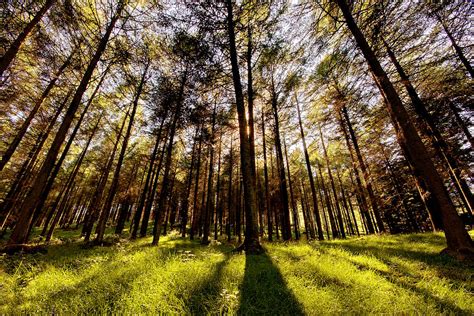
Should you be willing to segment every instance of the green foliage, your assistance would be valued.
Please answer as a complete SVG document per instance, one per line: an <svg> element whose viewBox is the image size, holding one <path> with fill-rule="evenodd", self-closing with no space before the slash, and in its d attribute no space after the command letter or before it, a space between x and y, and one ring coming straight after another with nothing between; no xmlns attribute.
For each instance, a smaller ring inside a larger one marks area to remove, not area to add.
<svg viewBox="0 0 474 316"><path fill-rule="evenodd" d="M445 314L468 315L474 313L474 305L471 294L474 288L472 277L474 269L438 254L445 244L442 234L419 234L388 236L373 236L354 239L325 242L266 243L267 254L251 256L231 253L231 246L214 243L206 248L173 235L163 238L159 248L149 246L149 238L132 242L121 240L113 246L85 249L69 238L78 232L62 231L58 235L70 242L50 246L47 254L4 256L0 262L0 314L103 314L107 313L138 314L172 313L177 314L280 314L284 315L353 313L358 314Z"/></svg>

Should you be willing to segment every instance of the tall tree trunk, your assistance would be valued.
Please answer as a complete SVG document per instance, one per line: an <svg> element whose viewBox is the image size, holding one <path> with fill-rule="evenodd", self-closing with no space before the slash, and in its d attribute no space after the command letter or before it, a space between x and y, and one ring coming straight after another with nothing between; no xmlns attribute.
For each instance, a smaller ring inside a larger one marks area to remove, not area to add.
<svg viewBox="0 0 474 316"><path fill-rule="evenodd" d="M167 147L167 139L169 131L167 131L165 136L157 165L154 169L151 179L151 183L153 183L149 190L148 195L145 206L144 212L140 229L140 237L144 237L147 235L147 231L152 208L155 202L155 197L158 188L160 171L161 171Z"/></svg>
<svg viewBox="0 0 474 316"><path fill-rule="evenodd" d="M343 102L342 107L342 112L352 141L358 162L358 164L362 172L364 179L365 183L365 187L368 193L370 201L377 225L379 231L384 232L385 230L378 204L378 202L373 190L372 184L368 170L361 153L357 138L350 119L346 105Z"/></svg>
<svg viewBox="0 0 474 316"><path fill-rule="evenodd" d="M466 56L464 54L461 48L457 43L452 34L449 30L444 22L438 12L435 12L434 15L442 27L449 39L457 55L461 62L468 72L473 80L474 78L474 70Z"/></svg>
<svg viewBox="0 0 474 316"><path fill-rule="evenodd" d="M291 203L293 216L293 221L295 236L295 240L299 240L300 236L299 229L299 225L298 216L295 199L293 192L293 188L291 178L290 170L289 166L289 162L286 143L284 138L283 137L284 151L286 162L286 167L288 175L288 182L290 194Z"/></svg>
<svg viewBox="0 0 474 316"><path fill-rule="evenodd" d="M216 106L215 104L212 116L211 131L209 149L209 166L207 190L207 197L205 211L204 216L203 237L201 240L201 244L208 244L210 231L211 216L214 212L214 186L213 182L214 174L214 157L215 149L214 151L215 143L215 136L216 114Z"/></svg>
<svg viewBox="0 0 474 316"><path fill-rule="evenodd" d="M134 221L132 229L130 239L136 239L138 231L140 225L140 221L147 197L152 178L154 164L157 156L158 151L161 138L162 129L167 115L165 114L162 118L156 137L155 143L150 159L149 167L146 176L144 187L141 193L138 205L136 211L134 215Z"/></svg>
<svg viewBox="0 0 474 316"><path fill-rule="evenodd" d="M222 236L222 214L223 210L220 196L221 192L221 178L220 180L221 172L221 161L222 139L222 132L220 132L219 140L218 161L217 177L216 186L216 199L215 217L214 236L214 240L218 240L218 224L220 225L221 233Z"/></svg>
<svg viewBox="0 0 474 316"><path fill-rule="evenodd" d="M341 210L339 205L337 192L335 186L334 180L331 169L329 159L323 137L321 127L319 127L320 138L322 143L323 151L326 163L327 170L331 186L333 192L335 205L336 209L336 214L339 226L339 231L341 235L342 238L346 238L345 231L343 223Z"/></svg>
<svg viewBox="0 0 474 316"><path fill-rule="evenodd" d="M56 0L46 0L46 1L39 11L38 11L30 22L26 26L23 30L13 42L0 59L0 78L2 77L4 72L9 66L17 54L20 47L26 38L33 29L40 21L45 13L49 10Z"/></svg>
<svg viewBox="0 0 474 316"><path fill-rule="evenodd" d="M282 228L282 234L283 240L291 240L291 228L289 210L289 203L284 163L283 155L281 146L281 142L279 125L279 121L277 103L277 97L276 92L274 87L273 76L272 79L272 106L275 125L274 129L275 139L276 156L277 160L277 166L279 178L279 186L281 202Z"/></svg>
<svg viewBox="0 0 474 316"><path fill-rule="evenodd" d="M55 182L56 178L60 171L63 163L66 158L70 148L81 126L86 114L88 111L99 89L102 84L104 79L110 68L108 67L104 72L99 82L93 92L90 98L85 107L82 111L80 116L62 152L60 157L56 163L41 194L38 202L35 209L32 223L34 223L43 210L42 210L45 203Z"/></svg>
<svg viewBox="0 0 474 316"><path fill-rule="evenodd" d="M61 146L67 134L67 132L73 120L82 98L98 62L107 45L111 33L123 9L123 3L120 3L110 23L107 28L106 32L100 41L96 51L89 64L84 74L65 115L63 121L49 150L46 156L45 161L39 173L34 182L27 199L19 211L19 219L9 239L8 244L17 244L27 242L28 238L28 229L33 218L34 209L44 187L48 180L48 176L54 167L55 162Z"/></svg>
<svg viewBox="0 0 474 316"><path fill-rule="evenodd" d="M306 143L305 138L301 117L301 111L300 113L299 103L295 93L295 98L298 117L300 132L301 137L303 145L306 167L310 183L310 187L312 196L313 208L315 218L317 227L318 239L320 240L324 240L324 237L321 222L320 214L318 206L316 191L312 170Z"/></svg>
<svg viewBox="0 0 474 316"><path fill-rule="evenodd" d="M184 92L185 86L187 79L187 69L182 76L180 86L179 94L178 99L176 105L175 114L170 129L169 143L167 149L165 167L159 199L157 204L157 208L154 222L153 233L153 238L152 245L158 245L161 229L161 224L167 197L168 197L170 181L170 172L172 161L172 154L173 150L174 138L176 131L177 127L177 123L180 117L184 99Z"/></svg>
<svg viewBox="0 0 474 316"><path fill-rule="evenodd" d="M253 160L251 156L251 144L247 132L248 125L245 113L244 101L238 62L238 57L235 40L235 34L233 16L233 6L231 0L226 0L227 14L227 28L228 33L233 82L234 86L239 125L240 144L241 168L243 179L244 195L245 199L246 221L246 225L245 240L242 247L247 253L258 253L264 251L259 242L258 221L258 210L255 178L252 173L252 164Z"/></svg>
<svg viewBox="0 0 474 316"><path fill-rule="evenodd" d="M461 175L461 171L457 161L451 153L450 147L443 137L432 116L427 109L424 103L419 96L410 79L396 57L394 52L384 39L382 38L383 43L391 60L394 65L409 96L412 102L413 107L418 116L421 123L422 130L431 140L432 145L440 159L445 161L452 181L456 188L462 200L471 213L474 213L474 197L467 182Z"/></svg>
<svg viewBox="0 0 474 316"><path fill-rule="evenodd" d="M346 127L346 124L343 118L340 107L336 113L338 118L339 124L344 136L346 143L347 148L351 157L352 165L356 180L356 184L355 188L357 200L359 207L360 213L363 218L363 222L366 229L366 233L371 234L376 233L369 213L367 202L360 175L356 160L354 156L351 143L349 134Z"/></svg>
<svg viewBox="0 0 474 316"><path fill-rule="evenodd" d="M188 219L189 197L191 191L193 176L193 170L195 166L196 153L197 145L197 138L199 134L200 129L198 125L196 125L196 130L193 139L194 140L191 153L191 162L189 167L189 171L186 180L186 185L185 192L183 198L182 212L181 233L184 239L186 235L186 228Z"/></svg>
<svg viewBox="0 0 474 316"><path fill-rule="evenodd" d="M191 222L190 235L190 240L193 240L196 228L198 215L198 198L199 180L201 165L202 144L203 136L203 130L204 124L203 122L200 131L197 156L196 170L195 183L195 184L193 196L193 214ZM231 161L232 159L232 149L231 151ZM231 148L232 146L232 140L231 142ZM230 172L232 173L232 169Z"/></svg>
<svg viewBox="0 0 474 316"><path fill-rule="evenodd" d="M149 65L150 61L148 60L146 64L139 84L136 92L135 96L128 126L125 135L112 181L107 198L100 217L98 224L97 236L96 237L95 242L99 244L102 243L107 221L108 220L113 201L115 197L119 183L120 173L125 155L131 133L138 104L142 91Z"/></svg>
<svg viewBox="0 0 474 316"><path fill-rule="evenodd" d="M376 83L387 105L396 133L397 139L401 146L405 151L408 160L414 168L419 180L425 183L429 192L433 197L439 207L440 214L430 214L434 217L439 216L441 217L447 241L448 251L457 253L460 249L473 247L473 243L456 211L456 210L430 157L426 148L422 142L399 96L379 62L375 54L371 48L354 20L346 0L336 0L345 18L346 23L354 38L362 52L374 77ZM430 209L430 213L435 210Z"/></svg>
<svg viewBox="0 0 474 316"><path fill-rule="evenodd" d="M27 180L31 175L33 171L33 166L40 153L42 148L54 126L58 118L65 106L73 90L70 90L66 97L56 110L53 116L49 118L49 123L45 131L41 132L36 139L34 145L31 149L17 174L14 182L11 186L4 200L0 206L0 222L4 223L7 216L3 214L10 214L12 208L16 203L18 195L20 194ZM3 223L2 228L3 230Z"/></svg>
<svg viewBox="0 0 474 316"><path fill-rule="evenodd" d="M235 222L234 221L232 202L233 200L232 188L233 164L234 163L233 158L233 135L231 134L230 150L229 155L229 176L228 197L228 203L227 207L228 211L227 225L228 227L227 234L227 238L228 242L230 242L232 233L231 227L231 223Z"/></svg>
<svg viewBox="0 0 474 316"><path fill-rule="evenodd" d="M101 114L94 127L82 152L79 157L73 170L67 182L65 190L59 194L55 202L51 208L50 213L54 213L57 206L61 200L62 196L64 200L66 196L67 197L73 188L73 184L80 169L85 156L87 152L91 142L98 129L100 122L102 118L102 114ZM57 220L52 223L50 228L46 237L46 241L50 240L54 230L56 223L57 225ZM48 225L48 222L44 226L45 229ZM60 215L58 211L58 220Z"/></svg>
<svg viewBox="0 0 474 316"><path fill-rule="evenodd" d="M452 102L448 102L448 104L451 110L452 111L457 124L462 130L466 137L470 143L471 147L471 153L474 149L474 138L469 130L469 128L460 115L458 107L453 103Z"/></svg>
<svg viewBox="0 0 474 316"><path fill-rule="evenodd" d="M16 149L25 135L31 122L45 100L48 96L50 92L54 87L59 77L70 63L72 59L73 54L72 52L50 81L45 89L39 98L23 123L17 132L13 140L7 148L3 155L0 161L0 171L2 171L4 167L8 162L14 153Z"/></svg>
<svg viewBox="0 0 474 316"><path fill-rule="evenodd" d="M124 117L118 134L109 158L106 165L103 173L98 182L97 187L92 197L87 216L83 228L84 241L87 242L89 241L92 231L94 223L99 215L102 197L103 194L108 181L109 174L113 164L119 143L121 139L122 135L129 113L130 109L128 109Z"/></svg>
<svg viewBox="0 0 474 316"><path fill-rule="evenodd" d="M328 211L329 220L331 228L332 235L333 239L339 237L339 232L337 228L335 219L332 207L332 204L330 200L330 196L325 184L321 167L321 166L318 161L317 164L320 177L320 183L325 197L326 207Z"/></svg>
<svg viewBox="0 0 474 316"><path fill-rule="evenodd" d="M268 229L267 227L268 240L271 241L273 240L273 232L272 217L270 208L269 187L268 171L267 162L266 138L265 129L265 112L262 107L262 136L263 146L262 151L263 149L264 165L264 176L265 198L265 205L267 216L267 221Z"/></svg>

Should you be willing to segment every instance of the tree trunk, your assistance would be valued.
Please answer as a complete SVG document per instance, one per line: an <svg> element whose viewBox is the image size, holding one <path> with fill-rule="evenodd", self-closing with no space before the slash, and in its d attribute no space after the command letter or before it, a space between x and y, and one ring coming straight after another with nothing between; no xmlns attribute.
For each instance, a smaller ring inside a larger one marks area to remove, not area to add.
<svg viewBox="0 0 474 316"><path fill-rule="evenodd" d="M258 212L256 188L255 178L252 173L252 167L253 157L251 157L251 144L247 132L248 125L245 113L244 101L238 62L238 57L235 40L233 13L233 6L231 0L226 0L227 14L227 23L232 73L239 124L241 167L244 191L246 216L246 225L245 240L242 248L249 253L259 253L263 251L259 241L258 222Z"/></svg>
<svg viewBox="0 0 474 316"><path fill-rule="evenodd" d="M39 215L41 214L44 205L48 197L56 179L56 178L60 171L63 163L75 138L90 107L99 89L102 84L104 79L110 68L108 66L102 75L100 80L93 92L90 98L82 112L63 150L59 159L54 167L42 192L39 199L34 212L32 223L34 223Z"/></svg>
<svg viewBox="0 0 474 316"><path fill-rule="evenodd" d="M455 208L431 159L415 128L412 123L409 116L392 84L353 18L350 9L345 0L336 0L345 18L347 25L364 56L374 77L376 83L387 105L396 133L398 141L407 154L407 158L414 168L417 175L420 181L425 183L430 193L433 197L439 207L440 214L431 214L435 217L440 215L447 240L448 251L457 252L464 248L472 248L473 243L457 213ZM431 208L429 212L434 212Z"/></svg>
<svg viewBox="0 0 474 316"><path fill-rule="evenodd" d="M342 238L345 238L345 232L343 223L341 210L338 201L338 197L337 192L335 186L334 180L330 166L329 159L324 141L321 128L320 126L319 129L320 137L323 149L324 156L326 161L327 170L331 186L333 192L336 210L336 214L339 226L339 234L340 232Z"/></svg>
<svg viewBox="0 0 474 316"><path fill-rule="evenodd" d="M324 240L324 237L321 222L320 214L318 206L316 191L314 181L312 170L306 143L305 138L301 117L301 111L300 113L299 103L295 93L295 98L298 117L300 132L301 137L303 145L306 167L310 183L310 187L312 196L313 208L315 218L317 227L318 239L320 240Z"/></svg>
<svg viewBox="0 0 474 316"><path fill-rule="evenodd" d="M292 208L293 218L293 222L295 235L295 239L298 240L300 239L299 227L298 216L295 199L293 192L293 188L292 184L288 158L287 149L286 143L284 138L283 137L284 151L286 162L286 167L288 175L288 183L289 187L291 204Z"/></svg>
<svg viewBox="0 0 474 316"><path fill-rule="evenodd" d="M35 206L41 194L43 187L47 183L48 177L54 166L60 148L67 134L67 132L73 120L82 98L98 62L107 45L111 33L123 9L123 3L120 3L116 12L107 28L106 32L101 39L96 51L87 68L76 91L54 140L46 156L45 161L39 173L34 182L27 199L19 211L19 219L9 239L8 244L16 244L28 242L28 229L32 220Z"/></svg>
<svg viewBox="0 0 474 316"><path fill-rule="evenodd" d="M191 153L191 161L188 174L186 180L186 186L184 195L183 200L182 211L181 234L184 239L186 235L186 229L188 216L189 200L189 196L191 191L193 176L193 170L195 166L196 151L197 139L199 131L199 126L196 126L196 131L194 136L194 140Z"/></svg>
<svg viewBox="0 0 474 316"><path fill-rule="evenodd" d="M436 11L434 14L436 18L441 25L443 29L447 35L459 59L470 75L473 80L474 78L474 70L469 61L464 54L462 50L457 43L452 34L449 30L446 25L442 20L440 16Z"/></svg>
<svg viewBox="0 0 474 316"><path fill-rule="evenodd" d="M0 78L2 77L4 72L9 66L17 54L20 47L28 35L33 29L40 21L45 13L49 10L56 0L47 0L41 8L18 36L13 42L4 54L0 59Z"/></svg>
<svg viewBox="0 0 474 316"><path fill-rule="evenodd" d="M144 187L140 196L139 202L136 211L134 215L134 221L130 237L132 240L137 238L138 229L140 225L140 221L147 197L152 178L154 164L156 159L160 142L162 130L167 115L166 114L162 117L156 138L155 143L150 159L149 167L146 176Z"/></svg>
<svg viewBox="0 0 474 316"><path fill-rule="evenodd" d="M146 64L139 84L136 92L131 113L129 122L123 142L118 160L108 195L99 220L98 225L97 235L95 241L98 244L102 243L107 221L108 220L113 201L115 197L119 183L120 172L123 162L131 133L138 104L143 87L150 62L149 59Z"/></svg>
<svg viewBox="0 0 474 316"><path fill-rule="evenodd" d="M384 39L382 39L384 45L391 60L394 65L409 96L412 102L413 107L421 122L422 131L429 137L437 155L438 155L440 159L445 161L450 177L467 209L472 213L474 213L474 197L467 182L461 175L461 171L456 159L452 156L450 148L436 125L434 120L412 84L410 79L401 65L390 47Z"/></svg>
<svg viewBox="0 0 474 316"><path fill-rule="evenodd" d="M0 161L0 171L2 171L4 167L8 162L12 156L26 133L31 122L41 106L45 100L48 96L50 92L54 87L59 77L70 63L73 55L72 52L69 56L59 69L54 76L50 81L45 89L37 101L25 120L22 124L15 136L13 140L7 148L2 157Z"/></svg>
<svg viewBox="0 0 474 316"><path fill-rule="evenodd" d="M167 149L165 167L160 195L158 200L156 213L154 222L153 233L153 238L152 245L158 245L161 229L161 223L165 205L168 194L170 182L169 175L171 167L172 161L172 156L175 132L177 127L177 123L180 117L181 113L182 104L184 99L184 92L185 86L187 79L187 69L182 76L180 86L179 96L176 105L175 113L172 124L170 130L169 143Z"/></svg>
<svg viewBox="0 0 474 316"><path fill-rule="evenodd" d="M350 119L346 105L343 102L342 107L342 112L351 138L359 165L360 168L364 177L365 187L368 193L370 201L377 225L379 232L385 232L384 226L380 212L377 199L374 193L369 173L361 153L357 138Z"/></svg>
<svg viewBox="0 0 474 316"><path fill-rule="evenodd" d="M106 165L103 173L98 182L98 184L91 201L89 208L88 215L83 227L83 233L85 242L89 241L92 231L94 223L99 214L101 203L100 203L108 180L109 174L113 164L115 157L116 152L122 135L123 130L125 126L130 109L128 109L123 119L118 135L111 153Z"/></svg>
<svg viewBox="0 0 474 316"><path fill-rule="evenodd" d="M448 102L449 106L459 127L462 129L471 146L471 153L474 149L474 138L469 130L469 128L462 118L459 113L459 110L455 104L451 102Z"/></svg>
<svg viewBox="0 0 474 316"><path fill-rule="evenodd" d="M275 134L275 146L276 150L277 166L279 178L279 186L281 202L282 228L282 234L283 240L291 240L291 228L289 210L289 203L284 163L283 155L281 146L281 142L279 125L279 121L277 105L277 98L272 76L272 106L275 125L274 136Z"/></svg>
<svg viewBox="0 0 474 316"><path fill-rule="evenodd" d="M201 130L199 137L198 149L197 156L196 171L195 184L193 198L193 214L191 222L190 235L190 240L193 240L197 224L198 213L197 208L198 198L199 180L201 165L202 144L203 136L203 131L204 123L203 123L200 130ZM231 157L232 155L232 149L231 151ZM232 169L230 172L232 173ZM232 147L232 142L231 145ZM232 161L232 156L231 159Z"/></svg>
<svg viewBox="0 0 474 316"><path fill-rule="evenodd" d="M209 167L207 189L207 197L205 211L204 216L203 237L200 243L204 245L209 243L209 240L211 216L214 212L214 186L213 182L214 174L214 157L215 149L214 151L215 141L215 136L216 114L216 104L214 107L212 118L211 129L209 155Z"/></svg>

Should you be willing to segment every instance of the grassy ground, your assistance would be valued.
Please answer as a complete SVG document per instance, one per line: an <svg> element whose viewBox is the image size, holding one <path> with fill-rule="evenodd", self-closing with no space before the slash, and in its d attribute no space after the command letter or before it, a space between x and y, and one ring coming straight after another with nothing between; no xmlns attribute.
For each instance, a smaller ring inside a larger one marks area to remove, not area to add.
<svg viewBox="0 0 474 316"><path fill-rule="evenodd" d="M178 314L280 314L284 315L317 314L439 314L474 315L474 268L463 265L437 253L444 247L444 237L438 234L376 236L327 242L264 243L267 254L258 256L230 253L232 245L214 244L206 247L175 236L163 237L158 248L149 246L150 237L132 243L124 239L114 246L83 249L78 241L68 238L77 236L77 232L60 232L65 242L50 246L47 254L4 256L0 258L0 314L68 314L143 313L154 314L158 312Z"/></svg>

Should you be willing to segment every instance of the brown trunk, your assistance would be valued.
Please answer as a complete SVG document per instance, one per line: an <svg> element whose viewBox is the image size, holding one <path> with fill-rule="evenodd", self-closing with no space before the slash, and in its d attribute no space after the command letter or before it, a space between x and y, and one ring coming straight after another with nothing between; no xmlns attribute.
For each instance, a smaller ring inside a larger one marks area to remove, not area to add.
<svg viewBox="0 0 474 316"><path fill-rule="evenodd" d="M437 12L434 13L434 14L436 18L441 25L443 29L447 35L457 55L461 62L468 72L473 80L474 78L474 70L469 61L464 54L461 48L457 43L452 34L447 27Z"/></svg>
<svg viewBox="0 0 474 316"><path fill-rule="evenodd" d="M289 187L291 204L292 208L293 218L293 223L295 235L295 240L299 240L300 236L299 229L299 225L298 216L295 199L293 192L293 188L291 179L291 175L289 165L289 163L286 144L285 139L283 139L284 149L285 158L286 162L286 166L288 177L288 183Z"/></svg>
<svg viewBox="0 0 474 316"><path fill-rule="evenodd" d="M52 206L50 212L53 213L55 212L55 209L60 202L62 197L67 197L73 188L73 184L75 180L83 161L91 142L94 136L98 129L100 121L101 121L103 115L100 115L95 126L94 127L84 148L78 159L74 168L66 184L66 188L65 188L64 192L60 192L55 202ZM54 230L57 221L53 221L51 226L46 237L46 241L50 240ZM44 230L48 226L48 222L44 226Z"/></svg>
<svg viewBox="0 0 474 316"><path fill-rule="evenodd" d="M140 97L143 87L150 62L151 61L147 61L139 84L136 92L135 96L128 126L126 131L116 167L108 195L99 220L98 225L97 235L95 241L98 244L102 243L107 221L108 220L113 201L115 197L119 183L120 173L125 155L132 129Z"/></svg>
<svg viewBox="0 0 474 316"><path fill-rule="evenodd" d="M44 14L48 11L55 2L55 0L46 0L45 4L41 8L36 14L33 18L26 26L24 29L13 42L4 54L0 59L0 78L2 77L4 72L9 66L12 61L15 57L20 47L28 35L39 22L42 18Z"/></svg>
<svg viewBox="0 0 474 316"><path fill-rule="evenodd" d="M246 224L245 241L241 248L250 253L258 253L263 250L259 242L258 221L258 212L256 188L255 178L252 173L252 167L253 157L251 157L251 144L247 132L248 125L245 113L244 101L238 62L238 57L235 40L235 34L233 16L233 6L231 0L226 0L227 14L227 28L229 40L230 55L232 70L232 74L239 125L241 167L244 191L246 216Z"/></svg>
<svg viewBox="0 0 474 316"><path fill-rule="evenodd" d="M41 194L38 202L35 209L33 218L32 223L34 223L43 210L43 207L46 202L57 176L61 169L63 163L66 158L70 148L81 126L86 114L88 111L99 89L102 84L105 77L109 70L109 66L104 72L99 82L93 92L90 98L85 107L82 111L80 116L62 152L60 157L56 163Z"/></svg>
<svg viewBox="0 0 474 316"><path fill-rule="evenodd" d="M316 191L312 170L306 143L305 138L301 117L301 111L300 113L299 103L295 93L295 98L298 117L300 132L301 137L303 145L306 167L310 184L313 206L314 216L316 221L318 237L319 240L324 240L324 237L321 222L320 214L318 206Z"/></svg>
<svg viewBox="0 0 474 316"><path fill-rule="evenodd" d="M432 161L425 146L422 142L401 100L392 84L353 18L350 9L345 0L336 0L345 18L347 25L363 54L374 77L376 83L387 105L396 133L397 139L407 156L407 159L413 167L419 181L425 183L429 192L433 197L439 207L440 214L432 214L433 217L441 216L449 251L456 252L464 248L472 248L473 243L456 211L454 206ZM432 208L429 213L433 212Z"/></svg>
<svg viewBox="0 0 474 316"><path fill-rule="evenodd" d="M18 196L21 192L33 172L33 166L42 148L54 126L57 119L66 105L67 101L72 93L71 89L64 100L60 105L53 116L49 119L49 123L45 131L39 134L34 145L28 154L27 159L23 163L20 170L17 174L14 182L10 188L0 207L0 216L5 216L2 214L10 214L12 207L16 204ZM0 222L4 223L7 216L3 217L5 218L0 217ZM2 228L3 230L3 223Z"/></svg>
<svg viewBox="0 0 474 316"><path fill-rule="evenodd" d="M274 87L273 76L272 78L272 106L275 126L274 127L276 158L279 180L280 208L280 212L282 216L282 224L281 228L282 230L282 236L283 240L291 240L291 228L289 210L289 202L284 162L281 143L278 112L277 103L277 97L276 92Z"/></svg>
<svg viewBox="0 0 474 316"><path fill-rule="evenodd" d="M134 215L133 226L131 232L130 239L136 239L144 206L145 206L146 199L149 192L149 187L152 183L152 177L154 164L157 157L157 155L161 138L162 129L167 115L165 114L162 118L156 137L155 143L150 159L148 170L146 176L144 187L141 193L138 205Z"/></svg>
<svg viewBox="0 0 474 316"><path fill-rule="evenodd" d="M157 192L159 181L159 175L162 168L167 147L167 143L166 141L168 136L169 130L165 134L162 147L158 161L157 165L152 172L151 183L154 183L150 188L148 193L141 225L140 230L140 237L144 237L147 235L147 231L150 217L152 208L155 201L155 195Z"/></svg>
<svg viewBox="0 0 474 316"><path fill-rule="evenodd" d="M340 107L336 112L340 127L343 133L350 156L351 157L352 165L356 180L356 193L360 212L364 219L363 222L366 228L366 233L372 234L375 233L374 227L371 220L368 208L364 190L362 184L359 171L356 160L353 153L350 138L346 126L345 122L342 115L342 110Z"/></svg>
<svg viewBox="0 0 474 316"><path fill-rule="evenodd" d="M337 219L339 226L339 234L340 232L342 238L346 238L345 231L343 223L342 215L338 200L338 197L331 169L327 152L322 133L321 127L319 127L320 138L321 140L324 155L326 163L327 170L331 186L334 198Z"/></svg>
<svg viewBox="0 0 474 316"><path fill-rule="evenodd" d="M377 225L379 232L385 232L384 225L380 213L377 199L374 193L373 189L372 184L368 170L361 153L357 138L350 119L346 105L343 102L342 107L342 111L344 118L346 124L352 141L358 162L360 168L364 177L365 187L368 193L370 201Z"/></svg>
<svg viewBox="0 0 474 316"><path fill-rule="evenodd" d="M198 221L198 198L199 180L201 165L202 146L203 134L203 129L204 123L203 123L200 130L201 130L199 137L199 142L198 147L196 169L195 184L193 198L193 214L191 222L190 233L190 240L193 240L197 225ZM231 143L231 161L232 159L232 141ZM230 178L232 175L232 169L230 169L230 174L231 172Z"/></svg>
<svg viewBox="0 0 474 316"><path fill-rule="evenodd" d="M219 222L221 235L222 235L222 209L220 196L221 192L221 181L220 177L221 173L221 161L222 139L222 131L220 134L219 140L218 161L217 177L216 188L216 206L215 211L214 240L218 240L218 224Z"/></svg>
<svg viewBox="0 0 474 316"><path fill-rule="evenodd" d="M34 209L43 190L44 185L47 183L48 177L53 168L61 146L65 139L69 128L73 120L79 106L82 98L98 62L107 45L111 33L123 9L123 3L121 3L107 28L106 32L101 39L96 51L87 68L76 91L69 107L65 115L62 123L45 158L45 162L34 182L27 199L19 211L19 219L9 239L8 244L26 243L28 239L27 233L33 217Z"/></svg>
<svg viewBox="0 0 474 316"><path fill-rule="evenodd" d="M106 165L103 173L100 178L96 189L91 200L86 220L83 227L83 235L85 236L84 240L87 242L89 241L92 231L94 223L99 215L102 197L108 180L109 174L113 164L120 139L121 139L123 130L125 126L130 109L128 109L124 117L118 134L109 158Z"/></svg>
<svg viewBox="0 0 474 316"><path fill-rule="evenodd" d="M467 125L462 118L459 113L459 110L455 104L451 102L447 102L451 110L452 111L457 124L463 131L463 132L470 143L471 147L471 153L473 149L474 151L474 138L470 132L468 127Z"/></svg>
<svg viewBox="0 0 474 316"><path fill-rule="evenodd" d="M195 134L193 138L194 140L191 153L191 162L189 167L189 171L186 180L186 186L185 193L183 198L183 202L181 215L182 219L181 226L181 234L184 239L186 235L186 230L188 218L189 196L191 191L193 176L193 170L195 166L196 151L197 139L199 131L200 130L198 125L196 125L196 130Z"/></svg>
<svg viewBox="0 0 474 316"><path fill-rule="evenodd" d="M264 175L265 197L265 206L267 215L268 235L268 240L272 242L273 236L273 229L271 212L270 208L269 187L268 173L267 160L266 139L265 128L265 112L262 107L262 136L263 146L262 151L263 149L264 165Z"/></svg>
<svg viewBox="0 0 474 316"><path fill-rule="evenodd" d="M177 127L177 123L180 117L181 113L182 104L184 99L184 91L187 79L187 69L182 75L180 86L179 95L176 105L173 121L170 127L169 143L167 149L166 155L165 166L160 194L155 215L153 231L153 238L152 245L158 245L161 229L161 225L162 219L164 215L164 210L167 198L168 198L170 182L170 173L172 162L172 156L174 140L175 135Z"/></svg>
<svg viewBox="0 0 474 316"><path fill-rule="evenodd" d="M37 101L25 120L22 124L15 136L13 140L8 147L2 156L0 163L0 171L2 171L4 167L8 162L23 138L26 133L31 122L41 106L55 85L59 77L70 63L72 58L73 54L70 54L69 56L59 69L54 76L50 81L45 89Z"/></svg>
<svg viewBox="0 0 474 316"><path fill-rule="evenodd" d="M445 161L447 169L452 181L456 188L466 208L472 213L474 213L474 197L467 182L461 175L461 171L457 161L451 154L450 146L447 143L436 125L434 120L412 84L410 79L396 57L394 53L384 39L382 39L388 54L398 73L406 89L421 123L422 130L431 140L431 142L436 153L440 159Z"/></svg>
<svg viewBox="0 0 474 316"><path fill-rule="evenodd" d="M215 136L216 114L216 106L215 104L212 116L211 131L210 142L209 147L209 169L207 183L207 197L205 209L204 214L203 237L201 240L201 244L208 244L209 240L211 216L214 212L215 203L214 198L214 183L213 185L214 172Z"/></svg>
<svg viewBox="0 0 474 316"><path fill-rule="evenodd" d="M317 162L318 169L320 177L320 182L324 195L329 218L330 225L331 227L332 237L335 238L339 237L339 232L338 232L333 212L329 194L327 191L324 179L323 178L323 174L319 162Z"/></svg>

